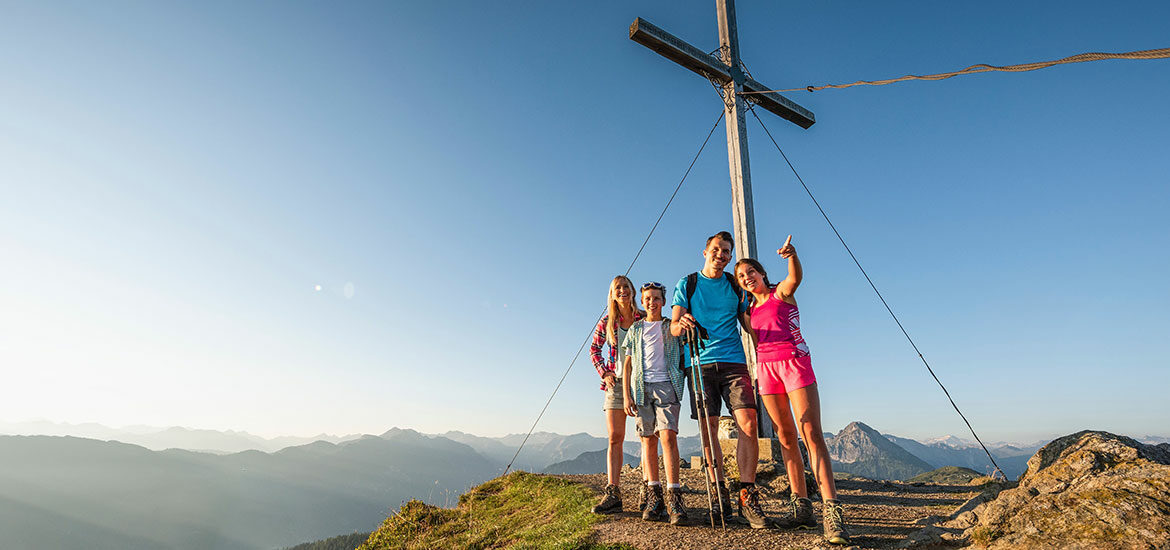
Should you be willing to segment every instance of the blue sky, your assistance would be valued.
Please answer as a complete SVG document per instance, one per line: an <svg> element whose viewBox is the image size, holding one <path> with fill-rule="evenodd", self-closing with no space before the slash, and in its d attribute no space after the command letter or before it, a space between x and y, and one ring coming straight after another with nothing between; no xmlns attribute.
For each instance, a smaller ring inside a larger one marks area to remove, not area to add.
<svg viewBox="0 0 1170 550"><path fill-rule="evenodd" d="M503 3L407 2L7 3L0 12L0 244L5 268L0 271L0 418L243 429L266 435L371 432L398 426L496 435L526 431L601 309L609 279L625 268L722 106L707 82L627 39L627 27L638 15L706 50L718 46L713 2ZM985 440L1029 440L1088 428L1168 436L1167 287L1170 60L1091 62L1036 71L789 95L818 115L808 131L763 113L769 126ZM758 81L785 88L1052 59L1089 51L1125 51L1167 47L1165 3L1091 4L783 3L741 1L738 7L743 58ZM963 426L753 119L749 134L759 247L766 252L792 233L807 270L799 298L824 402L825 428L834 431L855 419L904 436L965 435ZM726 154L720 128L632 273L633 280L673 282L700 267L702 238L731 224ZM584 356L570 373L539 429L604 433L596 375Z"/></svg>

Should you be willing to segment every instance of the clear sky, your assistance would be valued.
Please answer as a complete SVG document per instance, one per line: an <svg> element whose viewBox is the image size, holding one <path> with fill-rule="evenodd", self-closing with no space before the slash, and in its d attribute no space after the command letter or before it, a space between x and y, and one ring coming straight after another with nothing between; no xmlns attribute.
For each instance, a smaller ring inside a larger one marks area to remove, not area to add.
<svg viewBox="0 0 1170 550"><path fill-rule="evenodd" d="M623 271L722 107L708 82L627 39L627 27L638 15L705 49L717 48L714 2L6 2L0 8L0 418L243 429L261 434L378 433L392 426L496 435L526 431L600 311L610 277ZM764 112L767 123L985 440L1026 440L1088 428L1168 436L1170 363L1162 346L1170 329L1170 220L1170 60L1083 63L1036 71L789 95L816 113L818 123L806 131ZM1089 51L1127 51L1170 46L1166 3L742 2L738 6L742 56L758 81L784 88L1053 59ZM798 297L821 388L827 431L861 419L879 430L918 438L966 431L758 126L748 122L759 242L769 252L792 233L807 272ZM631 275L672 285L701 264L702 237L732 225L723 130L719 129ZM567 377L539 430L604 433L596 374L584 355ZM764 265L783 272L774 255Z"/></svg>

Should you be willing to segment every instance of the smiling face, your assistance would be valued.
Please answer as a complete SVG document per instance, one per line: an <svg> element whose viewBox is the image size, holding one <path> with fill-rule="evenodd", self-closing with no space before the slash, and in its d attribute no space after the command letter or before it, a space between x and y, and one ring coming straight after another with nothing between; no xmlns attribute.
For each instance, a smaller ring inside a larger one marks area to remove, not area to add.
<svg viewBox="0 0 1170 550"><path fill-rule="evenodd" d="M632 285L629 280L623 277L614 280L611 292L611 298L623 305L633 304L634 290Z"/></svg>
<svg viewBox="0 0 1170 550"><path fill-rule="evenodd" d="M717 272L722 272L731 259L733 246L731 242L718 238L713 238L708 243L703 252L706 266L712 268Z"/></svg>
<svg viewBox="0 0 1170 550"><path fill-rule="evenodd" d="M769 290L766 278L766 273L762 273L759 269L750 262L742 261L736 264L735 272L736 280L743 289L754 294L764 293Z"/></svg>
<svg viewBox="0 0 1170 550"><path fill-rule="evenodd" d="M641 298L641 302L643 307L648 314L652 316L659 316L665 303L664 291L654 288L650 288L642 291Z"/></svg>

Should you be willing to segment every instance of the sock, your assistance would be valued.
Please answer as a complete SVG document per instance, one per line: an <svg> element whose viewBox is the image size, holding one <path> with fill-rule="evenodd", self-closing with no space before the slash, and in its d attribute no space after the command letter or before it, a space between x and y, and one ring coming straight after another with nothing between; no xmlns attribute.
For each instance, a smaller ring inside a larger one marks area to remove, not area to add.
<svg viewBox="0 0 1170 550"><path fill-rule="evenodd" d="M649 481L648 480L647 485L652 487L661 485L661 482L659 481Z"/></svg>
<svg viewBox="0 0 1170 550"><path fill-rule="evenodd" d="M668 483L667 486L668 489L679 489L682 485L678 483Z"/></svg>

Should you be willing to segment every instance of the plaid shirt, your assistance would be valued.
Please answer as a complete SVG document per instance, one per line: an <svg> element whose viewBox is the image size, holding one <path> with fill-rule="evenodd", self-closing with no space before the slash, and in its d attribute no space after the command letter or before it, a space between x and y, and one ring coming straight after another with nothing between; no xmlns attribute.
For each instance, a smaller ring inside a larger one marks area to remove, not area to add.
<svg viewBox="0 0 1170 550"><path fill-rule="evenodd" d="M590 346L590 353L592 361L599 375L603 380L600 386L601 390L606 390L604 379L606 375L615 373L615 363L617 359L617 346L609 346L608 355L603 357L603 348L606 344L608 315L604 315L595 328ZM634 321L642 320L643 316L640 311L635 310Z"/></svg>

